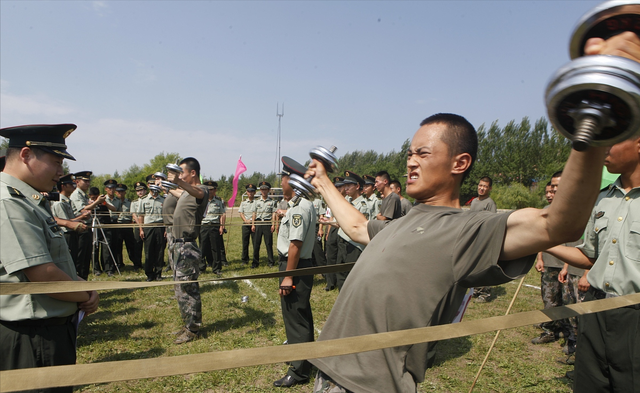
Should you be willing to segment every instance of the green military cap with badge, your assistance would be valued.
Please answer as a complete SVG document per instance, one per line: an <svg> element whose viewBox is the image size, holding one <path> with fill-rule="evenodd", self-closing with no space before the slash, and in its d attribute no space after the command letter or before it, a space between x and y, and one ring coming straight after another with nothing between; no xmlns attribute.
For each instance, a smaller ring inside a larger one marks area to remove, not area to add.
<svg viewBox="0 0 640 393"><path fill-rule="evenodd" d="M60 190L64 184L75 184L74 179L75 181L75 176L72 174L68 174L59 178L58 182L57 183L57 188Z"/></svg>
<svg viewBox="0 0 640 393"><path fill-rule="evenodd" d="M340 187L344 185L344 177L340 176L337 176L333 178L333 183L335 187Z"/></svg>
<svg viewBox="0 0 640 393"><path fill-rule="evenodd" d="M141 181L134 183L134 187L136 191L145 190L149 189L148 188L146 183L144 182L139 182Z"/></svg>
<svg viewBox="0 0 640 393"><path fill-rule="evenodd" d="M212 189L217 189L218 187L218 183L214 181L210 180L203 182L203 185L207 186L207 188Z"/></svg>
<svg viewBox="0 0 640 393"><path fill-rule="evenodd" d="M103 184L106 188L113 188L117 187L117 181L113 179L108 179L110 180L106 180Z"/></svg>
<svg viewBox="0 0 640 393"><path fill-rule="evenodd" d="M148 184L150 183L153 184L155 183L155 175L153 174L147 175L145 179Z"/></svg>
<svg viewBox="0 0 640 393"><path fill-rule="evenodd" d="M266 181L263 181L259 183L259 188L262 189L271 189L271 185L270 183Z"/></svg>
<svg viewBox="0 0 640 393"><path fill-rule="evenodd" d="M246 191L253 192L251 191L256 191L256 187L255 185L250 183L245 186L246 190Z"/></svg>
<svg viewBox="0 0 640 393"><path fill-rule="evenodd" d="M84 180L89 181L91 180L92 172L90 171L82 171L74 173L74 176L76 180Z"/></svg>
<svg viewBox="0 0 640 393"><path fill-rule="evenodd" d="M75 161L75 158L66 151L67 147L64 140L78 127L73 124L57 124L55 125L26 125L4 128L0 129L0 136L4 137L8 139L8 148L21 148L25 147L38 148L48 153Z"/></svg>
<svg viewBox="0 0 640 393"><path fill-rule="evenodd" d="M116 186L115 192L116 191L127 191L128 189L128 188L125 184L119 183Z"/></svg>
<svg viewBox="0 0 640 393"><path fill-rule="evenodd" d="M364 182L363 178L351 171L345 171L344 174L344 178L343 183L346 184L358 184L359 186L363 186Z"/></svg>
<svg viewBox="0 0 640 393"><path fill-rule="evenodd" d="M375 177L370 175L363 175L362 177L364 181L364 185L374 185L375 183Z"/></svg>

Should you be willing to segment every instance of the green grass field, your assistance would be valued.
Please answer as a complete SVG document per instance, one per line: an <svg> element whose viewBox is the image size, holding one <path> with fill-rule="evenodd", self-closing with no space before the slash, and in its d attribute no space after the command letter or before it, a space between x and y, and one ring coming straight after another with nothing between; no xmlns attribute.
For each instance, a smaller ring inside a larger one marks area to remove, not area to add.
<svg viewBox="0 0 640 393"><path fill-rule="evenodd" d="M183 355L257 347L278 347L286 340L281 314L277 279L205 283L201 287L203 310L203 338L181 345L174 345L172 333L182 326L172 286L167 286L135 290L102 291L99 311L85 318L80 328L78 343L78 363L93 363ZM503 331L475 387L473 392L571 392L570 381L562 376L572 367L560 364L556 360L563 357L560 342L534 346L529 341L540 333L539 329L528 326ZM203 373L76 387L77 392L278 392L271 384L286 373L286 364L279 363L262 366ZM435 366L427 371L424 382L419 385L418 392L468 392L495 334L494 332L439 342ZM495 300L485 304L470 303L464 321L504 315L517 287L517 281L493 288ZM276 268L249 269L240 265L241 246L238 219L234 219L228 230L227 255L230 265L223 270L224 277L271 272ZM317 275L311 299L316 330L321 330L338 295L337 291L325 292L325 281ZM519 293L511 314L543 308L539 290L524 286ZM134 273L129 261L121 275L111 278L90 276L90 280L124 280L145 281L144 273ZM524 282L534 286L540 286L540 274L532 270ZM312 383L288 389L292 392L311 392ZM200 279L214 279L210 271ZM266 254L263 247L262 263L266 266ZM242 296L249 296L248 302L242 303Z"/></svg>

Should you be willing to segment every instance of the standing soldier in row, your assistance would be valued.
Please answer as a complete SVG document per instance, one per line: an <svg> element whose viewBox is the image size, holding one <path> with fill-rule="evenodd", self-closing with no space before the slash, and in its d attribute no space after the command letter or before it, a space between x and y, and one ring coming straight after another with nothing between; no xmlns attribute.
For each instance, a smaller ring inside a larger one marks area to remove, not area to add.
<svg viewBox="0 0 640 393"><path fill-rule="evenodd" d="M88 195L92 172L90 171L82 171L74 174L75 180L77 186L69 198L71 205L76 216L86 214L83 212L92 212L94 208L105 201L105 197L101 194L95 201L90 202ZM78 245L78 256L76 260L76 267L78 276L86 280L88 278L92 253L93 243L93 235L91 231L86 231L79 234ZM84 224L91 227L91 218L88 217Z"/></svg>
<svg viewBox="0 0 640 393"><path fill-rule="evenodd" d="M364 175L363 178L364 182L363 191L363 195L368 205L370 213L369 220L375 220L378 214L379 214L380 200L375 193L375 177L370 175Z"/></svg>
<svg viewBox="0 0 640 393"><path fill-rule="evenodd" d="M288 271L312 267L312 256L316 232L315 228L316 214L311 202L303 197L299 198L294 204L291 200L294 191L289 184L289 176L293 173L303 177L306 168L288 157L282 157L282 188L290 202L282 221L278 235L277 246L279 257L279 271ZM314 341L313 317L310 302L310 298L313 285L313 275L305 276L287 276L280 279L279 294L281 298L281 305L287 340L289 344L301 343ZM309 381L311 370L311 364L306 360L292 361L286 375L273 383L275 387L289 387Z"/></svg>
<svg viewBox="0 0 640 393"><path fill-rule="evenodd" d="M129 259L133 262L134 268L136 264L135 260L139 257L136 254L134 232L132 226L133 222L131 206L132 202L126 197L126 192L128 188L125 184L119 183L116 187L116 194L121 203L121 211L117 219L117 224L124 226L116 229L117 233L116 242L114 249L118 266L124 266L123 247L123 242L126 247Z"/></svg>
<svg viewBox="0 0 640 393"><path fill-rule="evenodd" d="M112 276L115 272L115 268L117 263L117 257L115 260L115 246L118 233L117 228L103 228L105 244L103 244L101 254L104 267L109 276ZM109 220L105 223L112 224L117 224L117 220L121 210L121 201L115 194L115 190L118 182L112 178L104 182L106 195L105 199L109 213Z"/></svg>
<svg viewBox="0 0 640 393"><path fill-rule="evenodd" d="M149 186L150 193L143 199L140 202L137 213L138 224L140 225L139 230L140 237L144 240L145 258L145 273L147 276L147 281L162 280L161 275L165 250L164 247L165 229L163 225L162 207L165 197L160 195L161 188L155 185Z"/></svg>
<svg viewBox="0 0 640 393"><path fill-rule="evenodd" d="M344 188L346 193L351 199L350 204L368 219L370 214L369 208L365 199L361 194L361 189L364 183L363 179L358 175L350 171L345 171L344 176ZM356 262L364 249L366 245L353 241L341 227L338 231L338 249L337 264ZM336 278L338 290L341 290L349 273L349 271L336 273Z"/></svg>
<svg viewBox="0 0 640 393"><path fill-rule="evenodd" d="M200 233L200 248L203 255L199 267L200 273L205 273L207 264L211 267L214 274L220 275L222 271L222 246L223 240L222 236L226 219L226 210L221 198L216 195L218 184L214 181L207 181L203 183L209 190L208 204L205 216L202 221L202 227Z"/></svg>
<svg viewBox="0 0 640 393"><path fill-rule="evenodd" d="M134 240L134 258L131 256L135 272L142 268L142 258L144 246L144 241L140 234L140 230L137 228L133 228ZM139 223L137 212L139 211L141 201L146 197L148 188L146 182L136 182L134 186L138 199L137 199L131 203L131 207L132 217L134 224Z"/></svg>
<svg viewBox="0 0 640 393"><path fill-rule="evenodd" d="M327 230L326 235L325 246L327 265L335 265L338 261L338 245L339 239L338 232L338 228L327 224ZM325 275L327 283L324 291L329 291L334 290L337 286L337 280L336 273L329 273ZM346 198L344 183L344 177L340 176L333 177L333 184L344 197ZM328 220L332 218L331 210L328 206L327 208L325 216Z"/></svg>
<svg viewBox="0 0 640 393"><path fill-rule="evenodd" d="M402 196L402 187L401 183L397 180L393 180L390 185L391 191L395 193L400 197L401 207L401 216L405 216L413 206L411 202L407 199Z"/></svg>
<svg viewBox="0 0 640 393"><path fill-rule="evenodd" d="M380 204L380 210L376 217L379 220L388 220L390 221L401 217L401 205L399 196L391 191L390 185L391 181L389 174L385 171L376 172L375 183L375 187L383 198Z"/></svg>
<svg viewBox="0 0 640 393"><path fill-rule="evenodd" d="M269 192L271 188L271 184L266 181L262 181L259 185L261 193L261 197L256 202L256 207L254 217L255 233L253 249L253 262L250 268L256 268L259 266L260 249L263 237L268 257L268 266L275 266L273 254L273 233L275 228L277 204L276 201L269 197Z"/></svg>
<svg viewBox="0 0 640 393"><path fill-rule="evenodd" d="M75 266L78 255L78 244L79 234L87 230L87 226L83 222L90 213L85 210L81 215L76 217L70 202L69 197L75 189L74 177L71 173L60 178L57 184L58 189L60 192L60 200L53 203L51 207L53 216L62 228L72 259Z"/></svg>
<svg viewBox="0 0 640 393"><path fill-rule="evenodd" d="M239 209L240 216L243 222L242 229L242 251L241 260L242 265L248 264L249 260L249 243L254 244L254 232L253 221L255 210L255 201L254 199L256 190L256 186L253 184L247 184L246 187L247 199L241 202Z"/></svg>

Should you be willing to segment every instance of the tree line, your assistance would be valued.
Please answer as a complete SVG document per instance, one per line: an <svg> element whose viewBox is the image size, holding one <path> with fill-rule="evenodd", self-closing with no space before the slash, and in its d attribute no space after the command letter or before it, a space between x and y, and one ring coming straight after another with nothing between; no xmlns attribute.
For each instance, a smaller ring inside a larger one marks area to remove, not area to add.
<svg viewBox="0 0 640 393"><path fill-rule="evenodd" d="M476 195L476 187L480 177L489 176L494 180L492 196L499 208L510 209L526 207L542 207L544 203L543 194L545 185L553 173L563 168L571 149L570 142L550 127L546 119L542 117L532 125L526 116L519 122L512 120L502 127L495 121L488 126L484 124L478 128L478 156L470 175L463 183L460 196L461 204L465 204ZM407 151L410 145L410 140L406 138L397 151L382 153L371 150L348 152L338 158L338 171L330 175L337 176L346 170L350 170L360 175L373 175L379 171L386 170L392 178L405 185ZM147 175L160 171L165 171L166 164L179 162L182 158L179 154L162 152L154 157L150 162L142 166L135 164L120 174L116 172L112 174L93 174L91 185L104 190L103 183L108 179L113 179L128 186L127 197L133 200L137 198L133 186L137 181L144 181ZM274 173L246 172L239 178L239 195L244 192L244 185L248 183L256 184L265 179L275 187L279 184L279 177ZM223 175L218 179L202 179L215 181L219 184L218 195L227 201L232 193L233 174L228 176ZM3 139L0 148L6 147L7 141ZM241 197L235 203L239 205Z"/></svg>

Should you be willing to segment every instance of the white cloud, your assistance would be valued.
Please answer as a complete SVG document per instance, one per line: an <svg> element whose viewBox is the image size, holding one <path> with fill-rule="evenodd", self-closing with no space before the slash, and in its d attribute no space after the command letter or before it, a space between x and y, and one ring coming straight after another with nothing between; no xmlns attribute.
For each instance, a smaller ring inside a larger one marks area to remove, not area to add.
<svg viewBox="0 0 640 393"><path fill-rule="evenodd" d="M2 80L2 93L0 93L0 123L2 127L24 124L45 123L68 122L69 116L77 112L75 108L70 104L57 100L52 99L43 94L29 95L17 95L6 92L8 84Z"/></svg>

